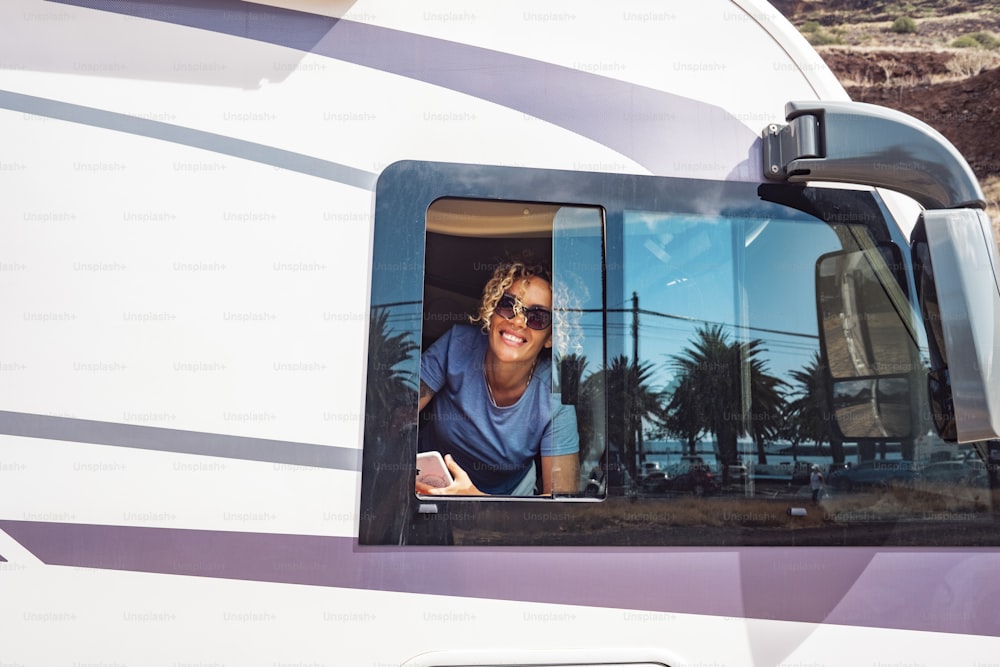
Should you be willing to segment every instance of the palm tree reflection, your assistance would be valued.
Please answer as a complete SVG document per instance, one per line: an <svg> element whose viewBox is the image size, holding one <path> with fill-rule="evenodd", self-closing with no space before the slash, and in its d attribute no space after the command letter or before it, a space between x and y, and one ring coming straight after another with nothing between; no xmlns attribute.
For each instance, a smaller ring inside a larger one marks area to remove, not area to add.
<svg viewBox="0 0 1000 667"><path fill-rule="evenodd" d="M732 343L721 325L707 325L698 329L690 347L671 357L669 365L677 378L676 387L666 408L667 422L671 431L688 442L690 447L702 431L715 435L724 482L728 482L729 467L737 464L739 459L738 437L750 435L756 440L759 460L765 463L764 442L779 432L784 403L782 389L787 383L768 372L763 356L766 351L760 338Z"/></svg>

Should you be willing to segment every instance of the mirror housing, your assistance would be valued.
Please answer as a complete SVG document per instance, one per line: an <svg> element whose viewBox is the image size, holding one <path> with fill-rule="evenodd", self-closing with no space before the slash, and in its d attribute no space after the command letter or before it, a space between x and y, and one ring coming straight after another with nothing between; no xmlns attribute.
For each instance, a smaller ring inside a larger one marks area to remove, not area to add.
<svg viewBox="0 0 1000 667"><path fill-rule="evenodd" d="M911 236L917 294L931 352L929 387L935 424L943 438L961 443L1000 438L1000 259L988 216L978 209L929 210L922 213Z"/></svg>

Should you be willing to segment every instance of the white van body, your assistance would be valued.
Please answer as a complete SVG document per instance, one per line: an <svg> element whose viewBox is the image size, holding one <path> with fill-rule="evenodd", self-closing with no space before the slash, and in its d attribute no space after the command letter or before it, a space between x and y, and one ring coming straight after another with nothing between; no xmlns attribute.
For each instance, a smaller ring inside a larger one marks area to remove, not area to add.
<svg viewBox="0 0 1000 667"><path fill-rule="evenodd" d="M6 0L0 6L0 565L0 666L164 665L169 666L656 664L671 665L986 665L1000 652L999 557L992 549L738 547L484 548L371 547L358 544L375 185L384 168L404 160L762 183L761 129L783 121L787 100L848 100L820 58L778 12L762 1L505 3L352 1ZM632 597L604 596L622 578Z"/></svg>

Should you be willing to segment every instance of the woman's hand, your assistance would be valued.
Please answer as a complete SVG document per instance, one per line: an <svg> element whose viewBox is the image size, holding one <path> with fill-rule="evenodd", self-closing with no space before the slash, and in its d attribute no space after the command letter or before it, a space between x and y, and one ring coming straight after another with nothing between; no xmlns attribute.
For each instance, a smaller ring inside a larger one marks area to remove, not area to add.
<svg viewBox="0 0 1000 667"><path fill-rule="evenodd" d="M444 457L445 463L452 475L454 481L446 487L433 487L416 480L415 484L416 493L422 495L485 495L474 485L466 472L454 460L452 455L448 454Z"/></svg>

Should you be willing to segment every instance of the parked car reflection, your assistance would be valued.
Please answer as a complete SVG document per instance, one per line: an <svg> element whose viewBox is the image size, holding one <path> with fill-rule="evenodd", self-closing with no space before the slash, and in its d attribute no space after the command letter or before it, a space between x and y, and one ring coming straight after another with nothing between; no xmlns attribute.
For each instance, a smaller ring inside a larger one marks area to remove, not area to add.
<svg viewBox="0 0 1000 667"><path fill-rule="evenodd" d="M702 496L717 493L722 489L717 476L706 467L693 467L685 472L672 476L662 471L656 471L644 477L642 484L642 490L647 493L688 493L697 496Z"/></svg>
<svg viewBox="0 0 1000 667"><path fill-rule="evenodd" d="M838 469L831 471L826 481L827 485L839 490L849 491L860 488L884 488L901 485L910 486L918 478L912 461L900 460L872 460L853 464L848 467Z"/></svg>
<svg viewBox="0 0 1000 667"><path fill-rule="evenodd" d="M988 486L988 479L986 466L983 462L975 459L945 461L928 464L920 470L920 477L922 481L933 484L973 486Z"/></svg>

